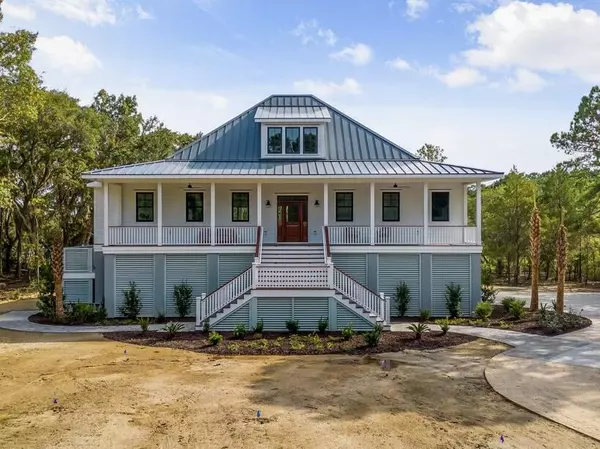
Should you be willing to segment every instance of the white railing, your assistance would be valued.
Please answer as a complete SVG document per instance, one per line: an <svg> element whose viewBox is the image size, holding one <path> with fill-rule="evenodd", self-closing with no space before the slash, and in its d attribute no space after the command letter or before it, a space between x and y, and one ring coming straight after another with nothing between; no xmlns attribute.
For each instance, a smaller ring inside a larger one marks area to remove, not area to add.
<svg viewBox="0 0 600 449"><path fill-rule="evenodd" d="M246 226L244 227L216 227L216 245L252 245L256 244L256 226Z"/></svg>
<svg viewBox="0 0 600 449"><path fill-rule="evenodd" d="M261 264L255 267L256 279L254 288L330 288L328 272L329 267L325 266L311 266L310 268L273 266Z"/></svg>
<svg viewBox="0 0 600 449"><path fill-rule="evenodd" d="M386 304L386 300L383 294L378 295L372 292L362 285L336 268L333 268L333 288L369 312L374 314L382 318L386 324L389 324L389 304Z"/></svg>
<svg viewBox="0 0 600 449"><path fill-rule="evenodd" d="M394 245L423 245L423 227L415 226L377 226L375 230L375 244Z"/></svg>
<svg viewBox="0 0 600 449"><path fill-rule="evenodd" d="M371 235L369 226L328 226L330 242L331 245L365 245L371 243Z"/></svg>
<svg viewBox="0 0 600 449"><path fill-rule="evenodd" d="M162 245L210 245L210 227L163 227L163 234Z"/></svg>
<svg viewBox="0 0 600 449"><path fill-rule="evenodd" d="M436 245L472 245L476 244L477 227L451 226L434 226L429 228L428 232L429 234L429 243Z"/></svg>
<svg viewBox="0 0 600 449"><path fill-rule="evenodd" d="M120 226L118 227L109 227L108 245L157 245L157 227L153 226Z"/></svg>

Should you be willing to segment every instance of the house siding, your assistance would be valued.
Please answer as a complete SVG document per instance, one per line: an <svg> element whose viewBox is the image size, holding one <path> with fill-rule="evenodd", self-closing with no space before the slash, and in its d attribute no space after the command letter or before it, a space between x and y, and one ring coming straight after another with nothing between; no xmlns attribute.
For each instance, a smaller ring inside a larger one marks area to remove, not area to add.
<svg viewBox="0 0 600 449"><path fill-rule="evenodd" d="M227 283L251 267L254 259L254 254L222 254L218 255L218 281L219 287Z"/></svg>
<svg viewBox="0 0 600 449"><path fill-rule="evenodd" d="M363 285L367 283L367 254L360 254L332 253L332 261L334 266Z"/></svg>
<svg viewBox="0 0 600 449"><path fill-rule="evenodd" d="M242 306L224 318L213 326L210 328L219 331L230 331L234 329L238 324L244 324L249 331L253 326L250 322L250 303L247 303Z"/></svg>
<svg viewBox="0 0 600 449"><path fill-rule="evenodd" d="M65 296L66 302L70 302L93 303L93 281L90 279L65 279L63 282L63 293Z"/></svg>
<svg viewBox="0 0 600 449"><path fill-rule="evenodd" d="M421 269L420 256L417 254L381 254L379 257L379 291L383 292L385 296L390 298L391 304L390 308L391 312L391 316L399 316L399 314L395 300L396 296L396 288L401 282L405 282L410 290L411 299L405 316L418 316L421 308Z"/></svg>
<svg viewBox="0 0 600 449"><path fill-rule="evenodd" d="M154 255L120 255L115 257L115 269L116 279L115 286L114 315L120 316L119 310L119 306L123 304L123 291L129 289L131 282L135 282L138 290L139 288L142 305L140 316L154 316L156 311L155 308L155 294Z"/></svg>
<svg viewBox="0 0 600 449"><path fill-rule="evenodd" d="M471 259L470 255L438 255L434 254L432 257L431 269L432 289L432 315L439 317L448 315L445 298L446 286L452 283L462 286L463 294L461 304L461 314L466 316L470 315L472 311L471 300Z"/></svg>
<svg viewBox="0 0 600 449"><path fill-rule="evenodd" d="M208 293L207 289L208 267L206 255L178 254L172 255L170 254L166 256L166 265L165 269L166 275L166 280L165 284L166 288L165 294L166 300L166 309L164 313L168 316L175 317L177 314L174 296L174 287L179 284L185 282L192 287L193 291L192 295L194 299L204 293ZM190 315L195 315L195 306L193 306Z"/></svg>
<svg viewBox="0 0 600 449"><path fill-rule="evenodd" d="M81 273L86 272L91 272L93 267L93 261L91 260L92 254L92 246L82 246L80 247L70 247L64 249L64 272L72 272L70 273L79 272Z"/></svg>
<svg viewBox="0 0 600 449"><path fill-rule="evenodd" d="M264 330L269 331L286 331L285 321L292 319L293 315L293 311L292 298L257 298L257 321L263 320Z"/></svg>
<svg viewBox="0 0 600 449"><path fill-rule="evenodd" d="M336 301L336 311L337 321L336 325L338 330L342 330L345 326L351 325L355 331L368 331L373 329L373 324L364 318L348 308L344 305Z"/></svg>

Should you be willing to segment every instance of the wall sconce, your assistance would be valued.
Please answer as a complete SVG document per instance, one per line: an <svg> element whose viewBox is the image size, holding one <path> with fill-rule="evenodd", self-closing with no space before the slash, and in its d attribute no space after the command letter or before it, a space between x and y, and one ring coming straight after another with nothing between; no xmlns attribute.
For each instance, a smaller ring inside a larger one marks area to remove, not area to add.
<svg viewBox="0 0 600 449"><path fill-rule="evenodd" d="M398 186L396 182L393 186L393 188L398 188Z"/></svg>
<svg viewBox="0 0 600 449"><path fill-rule="evenodd" d="M319 200L315 200L314 205L316 207L320 207L320 203Z"/></svg>
<svg viewBox="0 0 600 449"><path fill-rule="evenodd" d="M267 207L271 207L271 203L270 200L266 200L265 206Z"/></svg>
<svg viewBox="0 0 600 449"><path fill-rule="evenodd" d="M187 188L190 189L192 189L193 188L191 184L188 184Z"/></svg>

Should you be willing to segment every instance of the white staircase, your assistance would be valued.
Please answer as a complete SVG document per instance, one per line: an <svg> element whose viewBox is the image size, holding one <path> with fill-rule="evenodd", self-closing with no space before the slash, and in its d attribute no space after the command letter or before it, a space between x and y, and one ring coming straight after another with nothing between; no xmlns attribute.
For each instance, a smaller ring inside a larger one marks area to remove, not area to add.
<svg viewBox="0 0 600 449"><path fill-rule="evenodd" d="M314 264L321 265L325 264L324 255L324 248L320 245L305 245L300 244L296 245L264 245L262 249L262 254L260 264L265 265L309 266Z"/></svg>

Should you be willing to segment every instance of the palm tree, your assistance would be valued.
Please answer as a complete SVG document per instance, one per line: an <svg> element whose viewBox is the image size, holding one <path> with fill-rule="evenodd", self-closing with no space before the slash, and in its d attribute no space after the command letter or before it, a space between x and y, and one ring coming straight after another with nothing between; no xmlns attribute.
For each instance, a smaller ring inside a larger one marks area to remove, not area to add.
<svg viewBox="0 0 600 449"><path fill-rule="evenodd" d="M557 275L557 289L556 312L560 314L564 313L564 299L565 277L566 271L567 249L567 233L562 214L561 215L561 220L558 233L556 253Z"/></svg>
<svg viewBox="0 0 600 449"><path fill-rule="evenodd" d="M530 244L531 266L531 294L530 311L536 311L539 309L539 277L540 255L541 236L540 229L540 215L536 204L534 200L534 204L530 222Z"/></svg>
<svg viewBox="0 0 600 449"><path fill-rule="evenodd" d="M64 315L64 307L62 283L63 280L64 268L63 256L64 248L63 232L59 229L55 229L52 234L52 267L55 289L55 300L56 316L59 318Z"/></svg>

